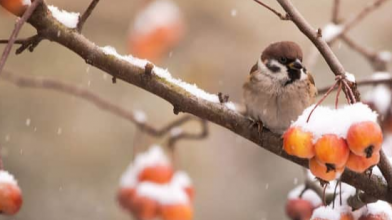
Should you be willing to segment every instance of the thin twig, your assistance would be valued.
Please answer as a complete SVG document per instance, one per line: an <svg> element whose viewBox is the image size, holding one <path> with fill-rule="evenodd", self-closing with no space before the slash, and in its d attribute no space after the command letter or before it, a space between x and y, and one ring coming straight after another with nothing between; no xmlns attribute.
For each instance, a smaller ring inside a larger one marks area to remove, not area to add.
<svg viewBox="0 0 392 220"><path fill-rule="evenodd" d="M341 23L342 31L339 31L341 32L330 39L329 39L327 43L331 46L340 38L344 35L350 30L358 24L367 16L380 7L384 3L389 0L375 0L375 1L369 4L356 14L352 15L351 18L342 24ZM311 69L314 67L318 59L319 55L319 53L317 53L317 49L313 46L312 49L307 58L305 63L306 63L308 68ZM335 8L334 8L336 4L334 4L333 10L335 10ZM331 21L336 24L333 20Z"/></svg>
<svg viewBox="0 0 392 220"><path fill-rule="evenodd" d="M180 126L185 123L192 120L198 120L198 119L189 115L186 115L174 121L159 129L152 126L143 121L136 119L134 112L129 111L111 102L88 90L82 87L77 86L54 79L44 78L43 77L39 78L28 76L17 75L17 74L4 71L3 79L16 85L20 87L29 88L36 88L49 89L75 96L79 98L83 99L92 103L101 109L123 118L133 123L142 131L152 136L157 137L161 137L165 135L170 132L174 128Z"/></svg>
<svg viewBox="0 0 392 220"><path fill-rule="evenodd" d="M42 0L35 0L26 10L21 18L19 18L11 35L9 39L6 47L4 50L0 60L0 76L1 74L8 57L10 53L14 43L23 25L30 17L38 5Z"/></svg>
<svg viewBox="0 0 392 220"><path fill-rule="evenodd" d="M253 0L264 7L269 10L276 15L282 20L290 20L290 16L289 18L288 14L284 15L280 13L276 10L272 8L266 4L262 2L259 0Z"/></svg>
<svg viewBox="0 0 392 220"><path fill-rule="evenodd" d="M291 19L294 23L300 30L303 34L309 38L317 48L322 55L332 71L337 77L339 75L344 76L345 74L345 70L343 66L332 51L328 44L323 39L318 37L317 34L316 29L311 26L309 22L305 19L295 7L290 0L278 0L279 3L289 15Z"/></svg>
<svg viewBox="0 0 392 220"><path fill-rule="evenodd" d="M335 101L335 109L337 109L338 108L339 100L340 93L342 89L342 83L339 83L339 85Z"/></svg>
<svg viewBox="0 0 392 220"><path fill-rule="evenodd" d="M385 3L389 0L375 0L371 3L368 3L361 11L356 14L352 16L345 22L344 23L343 30L330 41L332 42L344 34L353 27L357 25L360 22L369 14L379 8Z"/></svg>
<svg viewBox="0 0 392 220"><path fill-rule="evenodd" d="M388 61L383 59L379 56L379 52L377 52L374 50L356 42L354 39L346 35L342 35L341 38L349 47L357 52L366 58L371 65L375 71L387 71Z"/></svg>
<svg viewBox="0 0 392 220"><path fill-rule="evenodd" d="M392 84L392 76L389 78L379 78L381 79L373 78L369 78L357 81L356 82L357 86L366 86L382 84ZM332 86L327 86L318 89L318 95L321 95L327 92L331 87Z"/></svg>
<svg viewBox="0 0 392 220"><path fill-rule="evenodd" d="M2 148L3 150L2 145L0 145L0 171L4 169L4 166L2 154L3 153Z"/></svg>
<svg viewBox="0 0 392 220"><path fill-rule="evenodd" d="M332 19L331 19L333 23L337 24L339 23L340 7L341 3L340 5L340 0L334 0L334 2L332 12Z"/></svg>
<svg viewBox="0 0 392 220"><path fill-rule="evenodd" d="M92 1L86 10L80 18L77 26L77 31L80 33L82 30L85 23L95 8L96 6L99 2L99 0L92 0Z"/></svg>
<svg viewBox="0 0 392 220"><path fill-rule="evenodd" d="M311 117L311 116L316 108L324 101L331 92L335 89L338 84L339 83L341 82L337 81L336 81L334 85L329 88L329 89L319 101L318 101L309 114L308 119L307 117L307 122L309 122L309 121Z"/></svg>
<svg viewBox="0 0 392 220"><path fill-rule="evenodd" d="M199 121L201 125L201 130L200 132L196 134L184 132L182 132L179 134L174 134L168 141L168 145L170 148L174 148L176 143L180 140L186 139L187 140L198 140L205 139L208 135L208 128L207 121L202 119L199 119Z"/></svg>

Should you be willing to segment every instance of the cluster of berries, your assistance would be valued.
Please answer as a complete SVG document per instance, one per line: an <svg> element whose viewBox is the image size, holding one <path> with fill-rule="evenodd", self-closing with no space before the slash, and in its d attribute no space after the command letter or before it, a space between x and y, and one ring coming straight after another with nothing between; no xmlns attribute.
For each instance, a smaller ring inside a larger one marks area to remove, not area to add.
<svg viewBox="0 0 392 220"><path fill-rule="evenodd" d="M0 172L0 213L8 215L13 215L17 213L20 209L22 204L22 196L21 191L14 177L6 171L2 170Z"/></svg>
<svg viewBox="0 0 392 220"><path fill-rule="evenodd" d="M160 147L154 146L148 151L137 156L132 164L128 168L123 175L120 182L120 187L117 198L121 206L132 214L136 219L143 220L149 220L159 218L166 220L191 220L193 217L193 211L192 202L194 195L194 190L189 177L186 173L179 171L175 172L169 161Z"/></svg>
<svg viewBox="0 0 392 220"><path fill-rule="evenodd" d="M361 103L357 103L337 110L324 107L319 107L311 114L313 106L309 107L285 133L283 136L284 140L284 149L287 154L302 158L309 159L309 168L313 174L320 179L326 181L330 181L338 178L343 171L345 167L356 172L361 173L378 164L380 157L380 152L383 141L383 137L381 128L377 123L377 114L371 110L368 106Z"/></svg>
<svg viewBox="0 0 392 220"><path fill-rule="evenodd" d="M337 196L333 205L323 206L321 198L316 193L310 189L304 190L306 186L302 185L295 188L289 193L286 205L286 213L289 218L293 220L392 220L392 209L391 205L383 201L378 201L378 202L369 204L357 210L353 211L351 207L347 204L347 200L350 196L354 196L356 190L352 187L346 184L342 183L342 191L338 193L342 195L342 203L340 203L340 197ZM335 184L340 184L336 181L332 181L330 186L328 186L326 190L328 194L334 193Z"/></svg>

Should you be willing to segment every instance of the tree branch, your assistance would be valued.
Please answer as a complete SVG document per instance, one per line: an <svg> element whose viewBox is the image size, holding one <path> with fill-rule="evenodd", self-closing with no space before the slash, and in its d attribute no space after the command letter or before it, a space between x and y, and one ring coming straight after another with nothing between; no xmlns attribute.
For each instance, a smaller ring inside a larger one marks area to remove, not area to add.
<svg viewBox="0 0 392 220"><path fill-rule="evenodd" d="M36 8L41 2L43 0L35 0L26 10L21 18L19 18L11 35L7 43L7 45L3 52L3 53L0 60L0 76L1 74L7 59L9 55L11 50L14 43L15 42L20 30L25 22L28 20Z"/></svg>
<svg viewBox="0 0 392 220"><path fill-rule="evenodd" d="M358 87L361 86L375 85L382 84L392 84L392 77L388 78L379 78L381 79L374 78L370 78L372 77L365 79L357 81L356 83ZM319 88L318 89L318 95L321 95L327 92L331 87L331 85L323 87Z"/></svg>
<svg viewBox="0 0 392 220"><path fill-rule="evenodd" d="M151 136L157 137L161 137L167 134L173 129L193 120L201 120L189 115L186 115L174 121L159 129L158 129L142 120L138 119L135 112L129 111L117 105L82 87L67 83L54 79L39 77L24 76L15 74L5 70L1 78L19 87L26 88L39 88L52 90L75 96L91 103L103 110L129 121L137 126L141 131L146 133ZM184 133L184 136L176 139L184 139L195 140L196 138L188 133ZM208 133L207 126L203 122L202 126L203 132ZM200 139L206 137L206 135L200 138Z"/></svg>
<svg viewBox="0 0 392 220"><path fill-rule="evenodd" d="M356 14L352 15L347 21L340 25L342 28L340 32L334 36L329 39L328 39L327 43L331 46L340 38L344 35L350 30L358 24L372 12L379 8L388 0L376 0L371 3L370 3L366 6L360 11ZM316 49L312 49L309 56L307 58L305 63L307 64L308 68L312 69L312 68L316 63L318 59L319 55L319 54ZM339 0L335 0L333 7L333 11L337 10L338 12L340 9L340 2L336 2ZM333 16L332 18L332 22L336 25L340 23L340 20L335 20ZM333 14L335 13L334 11Z"/></svg>
<svg viewBox="0 0 392 220"><path fill-rule="evenodd" d="M364 46L358 43L352 38L351 38L345 34L341 36L341 39L352 49L362 55L368 60L372 67L375 71L387 71L388 63L389 62L385 60L379 55L381 54L372 49Z"/></svg>
<svg viewBox="0 0 392 220"><path fill-rule="evenodd" d="M96 6L99 2L99 0L92 0L92 1L86 10L80 18L78 24L77 23L77 28L78 32L81 32L85 23L95 8Z"/></svg>
<svg viewBox="0 0 392 220"><path fill-rule="evenodd" d="M253 0L257 3L261 5L276 15L282 20L290 20L290 18L288 14L284 15L279 12L266 4L259 0Z"/></svg>
<svg viewBox="0 0 392 220"><path fill-rule="evenodd" d="M249 128L250 123L247 118L235 111L229 109L223 104L209 101L203 98L194 95L168 79L155 74L145 74L145 68L138 66L116 56L106 54L103 50L74 30L69 29L62 25L51 16L47 14L47 8L45 4L41 4L30 19L29 23L36 28L38 32L46 39L56 42L76 53L88 63L124 81L139 87L160 97L166 100L173 105L177 112L186 112L220 125L249 140L257 144L263 148L277 155L287 159L304 167L308 167L308 161L287 155L282 148L282 140L280 135L271 132L265 129L260 134L257 128ZM346 170L342 177L343 181L355 187L376 198L392 202L392 192L389 192L386 185L374 177L370 178L363 174L359 174Z"/></svg>
<svg viewBox="0 0 392 220"><path fill-rule="evenodd" d="M340 13L340 0L334 0L333 8L332 13L332 19L331 19L333 23L338 24L340 21L339 17Z"/></svg>
<svg viewBox="0 0 392 220"><path fill-rule="evenodd" d="M327 42L317 35L317 30L312 27L294 6L289 0L277 0L279 3L289 15L291 19L303 34L308 37L317 48L322 55L325 60L328 64L333 73L337 76L339 75L344 76L346 71L343 66L332 51Z"/></svg>

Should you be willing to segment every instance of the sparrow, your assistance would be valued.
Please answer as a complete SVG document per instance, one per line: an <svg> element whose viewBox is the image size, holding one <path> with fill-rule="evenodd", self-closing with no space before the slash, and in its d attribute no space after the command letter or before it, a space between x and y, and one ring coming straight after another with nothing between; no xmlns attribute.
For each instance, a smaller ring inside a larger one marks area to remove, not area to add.
<svg viewBox="0 0 392 220"><path fill-rule="evenodd" d="M303 54L300 46L293 42L285 41L270 44L262 53L260 57L252 68L248 77L243 86L243 97L246 109L246 115L258 124L261 128L265 127L274 133L283 134L294 120L302 113L304 109L314 103L317 92L313 77L305 68L302 63Z"/></svg>

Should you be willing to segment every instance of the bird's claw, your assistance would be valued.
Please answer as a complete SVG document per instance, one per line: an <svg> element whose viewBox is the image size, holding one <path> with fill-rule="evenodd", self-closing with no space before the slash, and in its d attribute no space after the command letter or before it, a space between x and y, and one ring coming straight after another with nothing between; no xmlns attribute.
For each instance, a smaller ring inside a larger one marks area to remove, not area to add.
<svg viewBox="0 0 392 220"><path fill-rule="evenodd" d="M263 126L263 122L261 120L257 120L249 117L250 123L251 121L250 127L252 128L257 126L258 132L260 135L262 132L264 127Z"/></svg>

